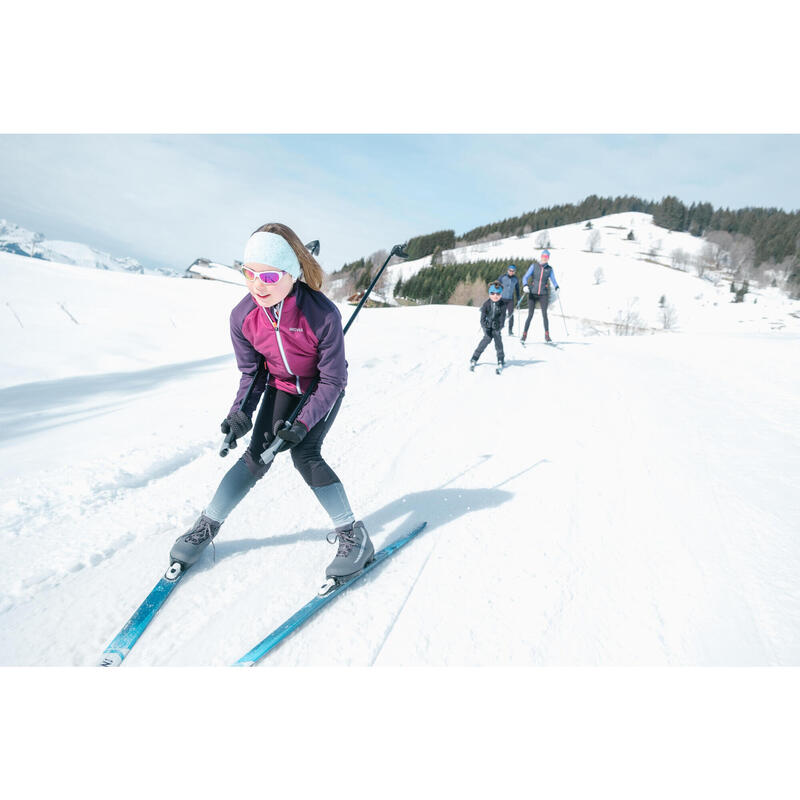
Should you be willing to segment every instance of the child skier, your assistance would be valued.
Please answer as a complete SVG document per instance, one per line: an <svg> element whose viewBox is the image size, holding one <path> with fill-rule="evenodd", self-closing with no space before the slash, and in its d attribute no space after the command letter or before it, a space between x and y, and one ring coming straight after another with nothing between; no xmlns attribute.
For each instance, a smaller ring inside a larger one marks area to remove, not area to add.
<svg viewBox="0 0 800 800"><path fill-rule="evenodd" d="M321 456L321 446L336 417L342 403L347 376L341 315L335 305L319 291L323 276L321 267L290 228L273 222L258 229L247 242L242 269L249 294L239 302L230 315L231 338L241 376L237 396L220 429L231 437L230 448L236 447L236 441L253 428L252 437L245 453L224 476L213 498L190 530L176 540L170 554L171 563L178 562L185 568L196 562L232 510L267 472L273 462L264 463L260 456L277 438L284 441L281 450L290 449L293 464L330 517L335 530L327 538L332 543L339 539L338 552L326 571L326 578L340 579L360 571L373 556L374 549L363 522L356 521L341 481ZM319 381L291 427L284 424L298 404L301 396L316 377ZM254 427L251 418L263 393L263 399ZM267 371L258 371L263 361Z"/></svg>
<svg viewBox="0 0 800 800"><path fill-rule="evenodd" d="M512 264L507 267L507 274L501 276L498 280L502 287L502 293L501 300L509 322L508 329L509 336L513 336L514 309L521 297L519 280L516 274L516 266Z"/></svg>
<svg viewBox="0 0 800 800"><path fill-rule="evenodd" d="M501 300L503 290L499 281L494 281L489 286L489 298L481 305L480 314L481 325L484 335L474 352L469 366L472 372L481 354L488 345L490 341L494 340L498 362L496 371L499 375L504 365L504 354L502 340L502 332L505 316L505 309Z"/></svg>
<svg viewBox="0 0 800 800"><path fill-rule="evenodd" d="M549 261L550 254L547 248L542 253L540 262L534 260L523 277L523 291L529 295L528 308L528 314L521 339L524 344L526 339L537 301L540 304L543 318L546 342L551 342L547 311L549 296L549 283L553 284L555 291L560 289Z"/></svg>

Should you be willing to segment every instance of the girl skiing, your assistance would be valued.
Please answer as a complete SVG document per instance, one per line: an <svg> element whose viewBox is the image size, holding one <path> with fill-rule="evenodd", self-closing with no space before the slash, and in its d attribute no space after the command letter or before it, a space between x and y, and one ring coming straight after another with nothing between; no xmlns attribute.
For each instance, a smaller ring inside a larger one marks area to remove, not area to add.
<svg viewBox="0 0 800 800"><path fill-rule="evenodd" d="M498 374L502 371L504 364L504 353L502 341L502 333L505 316L505 308L501 300L503 289L499 281L493 281L489 286L489 298L482 305L480 310L481 316L481 325L484 335L475 350L470 362L470 370L473 371L475 366L478 362L479 357L488 345L490 341L494 340L498 362L496 370Z"/></svg>
<svg viewBox="0 0 800 800"><path fill-rule="evenodd" d="M337 415L343 399L348 374L339 309L320 291L323 270L295 233L285 225L272 223L260 227L247 241L242 268L249 292L230 313L231 338L241 377L237 395L220 429L228 436L230 448L236 448L236 441L253 428L250 443L242 457L228 470L211 501L190 530L176 540L169 558L187 568L197 561L231 511L269 470L272 460L265 464L260 456L277 438L283 441L279 451L290 449L293 464L329 515L336 530L327 539L339 542L337 554L326 570L326 578L339 579L360 571L375 552L363 522L356 522L343 486L321 454L322 443ZM315 377L318 381L292 426L284 424ZM253 426L252 416L263 394L260 409Z"/></svg>
<svg viewBox="0 0 800 800"><path fill-rule="evenodd" d="M528 331L537 302L540 304L544 323L545 337L545 342L551 342L547 311L549 296L549 283L553 284L556 292L560 289L549 261L550 251L546 249L542 251L541 262L533 261L523 278L523 291L528 294L528 314L521 338L522 343L526 341Z"/></svg>

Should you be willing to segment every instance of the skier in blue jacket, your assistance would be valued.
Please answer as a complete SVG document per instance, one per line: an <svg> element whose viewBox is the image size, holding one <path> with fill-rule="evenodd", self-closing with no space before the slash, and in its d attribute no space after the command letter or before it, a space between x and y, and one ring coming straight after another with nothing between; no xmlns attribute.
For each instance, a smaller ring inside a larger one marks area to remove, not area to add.
<svg viewBox="0 0 800 800"><path fill-rule="evenodd" d="M501 276L498 280L502 288L501 302L503 306L509 322L509 335L513 337L513 315L515 308L521 297L519 280L516 274L516 266L512 264L507 267L507 274Z"/></svg>
<svg viewBox="0 0 800 800"><path fill-rule="evenodd" d="M534 261L526 272L523 278L523 291L529 295L528 314L521 339L523 343L526 339L537 301L541 307L544 324L545 336L545 341L550 342L549 325L547 311L550 291L549 286L551 282L556 292L560 289L552 268L549 263L550 251L546 249L542 252L541 261Z"/></svg>

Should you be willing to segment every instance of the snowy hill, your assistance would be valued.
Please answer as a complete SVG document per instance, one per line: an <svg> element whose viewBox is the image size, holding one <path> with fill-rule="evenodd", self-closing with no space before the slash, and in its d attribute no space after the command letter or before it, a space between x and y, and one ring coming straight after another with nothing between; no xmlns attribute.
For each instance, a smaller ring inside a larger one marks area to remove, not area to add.
<svg viewBox="0 0 800 800"><path fill-rule="evenodd" d="M324 450L379 547L421 519L429 523L424 533L278 648L264 665L800 665L800 544L798 332L730 331L722 314L719 331L639 337L569 336L553 347L506 338L507 370L496 377L489 351L473 375L465 365L480 335L476 310L462 306L364 309L348 335L349 390ZM0 665L91 665L165 569L171 543L194 520L233 461L218 458L219 426L239 379L228 339L228 315L243 289L212 281L179 281L36 262L53 280L31 282L29 258L0 253L0 416ZM324 538L331 525L287 457L280 455L272 471L231 514L210 552L189 573L127 659L126 666L230 664L311 598L333 553ZM553 261L570 303L579 304L580 252L568 264L554 237Z"/></svg>
<svg viewBox="0 0 800 800"><path fill-rule="evenodd" d="M546 240L551 253L550 260L562 289L563 314L574 323L571 332L598 333L612 329L620 314L637 314L644 328L663 329L662 295L674 310L673 329L688 332L768 332L774 330L800 331L800 301L791 300L778 288L759 289L752 285L744 303L731 303L730 277L709 271L704 278L697 277L693 269L675 269L673 264L675 252L684 253L687 263L697 258L706 244L706 240L681 232L671 232L654 224L650 214L626 212L588 220L593 228L586 229L587 221L443 251L443 264L503 259L517 264L520 280L532 259L538 258ZM431 256L389 266L391 294L399 279L406 280L431 263ZM590 252L589 236L600 236L595 245L597 252ZM626 238L632 230L635 239ZM603 273L598 283L597 270Z"/></svg>
<svg viewBox="0 0 800 800"><path fill-rule="evenodd" d="M153 269L144 267L135 259L128 257L119 258L81 243L46 239L43 234L32 232L6 220L0 218L0 251L64 264L108 270L140 273L174 275L174 271L166 269Z"/></svg>

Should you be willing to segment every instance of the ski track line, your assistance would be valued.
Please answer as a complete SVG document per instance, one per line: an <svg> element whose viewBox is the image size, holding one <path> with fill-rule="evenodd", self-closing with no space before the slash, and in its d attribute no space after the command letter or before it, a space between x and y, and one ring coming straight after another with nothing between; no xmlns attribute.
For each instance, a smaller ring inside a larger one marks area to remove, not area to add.
<svg viewBox="0 0 800 800"><path fill-rule="evenodd" d="M438 543L436 539L412 583L400 607L391 622L374 656L370 662L369 666L373 666L383 649L391 633L407 604L410 597L429 561Z"/></svg>
<svg viewBox="0 0 800 800"><path fill-rule="evenodd" d="M138 472L129 472L123 469L118 470L115 477L111 481L103 483L92 483L83 495L76 497L62 492L49 499L41 494L32 501L24 501L20 512L8 521L8 529L18 531L23 524L35 526L37 519L44 517L47 525L51 525L60 512L62 517L66 514L63 509L77 506L82 516L85 512L98 512L124 499L131 493L148 487L155 482L169 478L181 469L197 461L215 448L215 443L207 440L205 443L186 448L171 456L157 460ZM125 455L118 459L124 461Z"/></svg>
<svg viewBox="0 0 800 800"><path fill-rule="evenodd" d="M178 471L194 463L213 448L212 442L189 448L182 453L155 462L137 474L118 473L120 480L104 485L94 485L88 494L77 499L63 494L54 500L45 500L19 514L15 521L20 524L23 519L31 537L37 537L41 530L59 523L64 524L73 521L74 512L80 517L102 515L117 506L141 495L144 504L149 496L148 488L175 475ZM0 600L0 614L33 600L43 591L57 589L76 574L98 566L114 557L137 542L148 540L173 528L173 525L157 524L148 530L139 531L137 535L128 532L120 534L109 544L97 547L77 557L72 562L55 565L43 565L39 572L18 578L16 588L4 594ZM18 525L16 535L21 534Z"/></svg>
<svg viewBox="0 0 800 800"><path fill-rule="evenodd" d="M739 596L745 606L754 630L764 650L773 665L780 665L781 661L771 640L765 637L764 625L759 624L759 614L753 605L750 595L749 586L738 575L731 561L728 541L719 536L719 530L737 530L729 521L730 516L726 505L721 502L718 494L716 477L712 472L708 456L711 440L709 433L696 416L694 422L696 441L702 441L704 445L701 451L702 457L702 467L707 479L706 484L710 491L711 498L721 524L718 530L714 533L714 537L725 561L725 572L734 579L740 588Z"/></svg>

